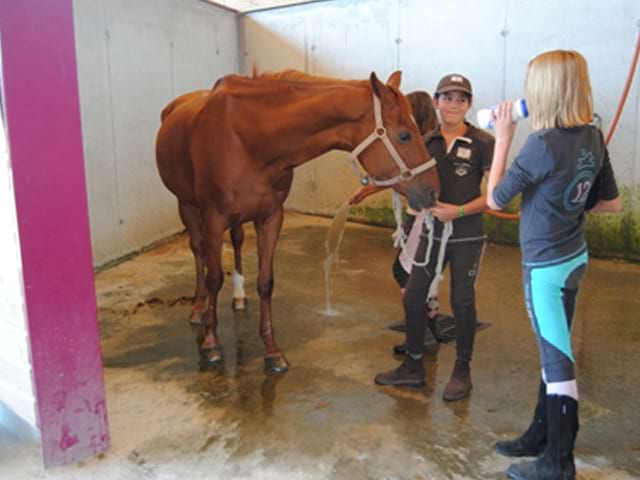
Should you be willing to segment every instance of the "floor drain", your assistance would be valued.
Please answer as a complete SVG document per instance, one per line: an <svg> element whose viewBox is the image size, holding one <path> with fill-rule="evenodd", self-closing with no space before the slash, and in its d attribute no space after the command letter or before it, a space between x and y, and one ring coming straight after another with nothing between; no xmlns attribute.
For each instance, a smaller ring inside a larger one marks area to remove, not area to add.
<svg viewBox="0 0 640 480"><path fill-rule="evenodd" d="M443 343L450 343L455 341L455 321L453 316L440 314L436 318L434 323L433 332L438 342ZM386 327L390 330L405 333L405 324L404 320L391 323ZM491 326L491 323L481 322L477 321L477 331L480 331ZM434 343L431 336L427 336L425 339L425 346L430 346Z"/></svg>

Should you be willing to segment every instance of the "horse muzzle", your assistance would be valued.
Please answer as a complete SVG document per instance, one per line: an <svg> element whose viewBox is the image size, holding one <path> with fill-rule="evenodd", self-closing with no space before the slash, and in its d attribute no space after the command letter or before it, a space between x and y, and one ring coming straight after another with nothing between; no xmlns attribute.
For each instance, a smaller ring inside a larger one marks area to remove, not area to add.
<svg viewBox="0 0 640 480"><path fill-rule="evenodd" d="M427 208L433 207L436 203L438 199L438 191L431 187L426 188L410 187L407 193L408 203L411 208L417 211Z"/></svg>

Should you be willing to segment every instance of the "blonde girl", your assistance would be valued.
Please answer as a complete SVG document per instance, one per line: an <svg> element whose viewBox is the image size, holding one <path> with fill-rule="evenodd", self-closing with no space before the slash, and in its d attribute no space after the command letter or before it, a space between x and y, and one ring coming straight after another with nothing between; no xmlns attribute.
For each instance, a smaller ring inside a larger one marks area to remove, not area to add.
<svg viewBox="0 0 640 480"><path fill-rule="evenodd" d="M534 130L505 174L505 163L516 126L511 119L511 103L506 101L495 110L496 144L488 182L487 203L491 209L503 209L515 195L522 192L522 209L520 223L520 239L523 261L523 278L526 306L538 344L542 371L538 399L532 423L523 435L514 440L496 443L496 451L507 456L538 456L533 462L510 465L508 475L513 479L575 479L573 450L578 428L578 391L571 342L571 324L580 282L586 270L588 255L584 234L585 211L598 212L618 212L622 206L602 132L591 124L593 114L592 97L587 64L582 55L574 51L555 50L538 55L529 63L525 87L525 94Z"/></svg>

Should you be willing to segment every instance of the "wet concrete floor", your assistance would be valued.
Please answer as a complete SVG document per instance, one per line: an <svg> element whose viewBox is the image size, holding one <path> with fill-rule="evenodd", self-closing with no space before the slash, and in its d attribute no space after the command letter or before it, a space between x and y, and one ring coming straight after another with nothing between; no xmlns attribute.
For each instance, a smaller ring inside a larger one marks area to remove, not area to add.
<svg viewBox="0 0 640 480"><path fill-rule="evenodd" d="M421 390L382 388L372 384L375 373L398 365L389 349L403 337L384 328L401 317L400 297L390 272L393 251L389 230L349 223L340 252L340 263L333 275L333 305L339 315L324 316L324 246L329 220L289 212L276 254L276 284L273 308L277 341L292 365L289 372L280 376L263 372L263 346L258 334L259 306L255 289L256 262L255 235L248 227L244 253L249 303L246 312L231 311L232 280L228 275L220 297L220 332L225 360L221 367L200 367L193 332L187 323L194 280L192 258L184 235L97 275L96 279L112 447L106 454L81 464L45 472L40 465L38 448L0 433L0 479L476 479L503 478L510 461L492 452L494 441L520 433L528 425L537 389L538 357L523 305L518 248L488 245L478 283L477 307L479 319L492 325L478 334L472 372L474 387L470 400L449 404L441 399L454 360L455 346L443 345L437 359L426 360L428 386ZM574 353L578 363L582 423L576 450L579 479L640 479L640 265L592 259L580 296L574 328ZM446 279L441 288L442 309L448 312L449 289ZM232 248L225 243L224 271L231 272Z"/></svg>

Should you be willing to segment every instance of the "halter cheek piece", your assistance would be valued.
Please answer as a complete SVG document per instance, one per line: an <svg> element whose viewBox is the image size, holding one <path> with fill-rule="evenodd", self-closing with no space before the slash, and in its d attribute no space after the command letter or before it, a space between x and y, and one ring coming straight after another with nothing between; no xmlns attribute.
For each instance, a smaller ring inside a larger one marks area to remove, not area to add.
<svg viewBox="0 0 640 480"><path fill-rule="evenodd" d="M367 137L350 153L349 157L354 173L359 176L363 185L371 183L377 186L382 186L387 187L408 180L421 173L428 170L436 165L436 161L433 158L418 166L411 169L404 162L387 135L387 131L382 122L381 105L379 98L374 93L373 97L375 122L375 130ZM374 177L370 177L361 171L358 165L359 160L358 156L376 140L381 140L386 148L389 154L400 170L400 174L389 179L379 179Z"/></svg>
<svg viewBox="0 0 640 480"><path fill-rule="evenodd" d="M433 158L413 169L408 168L387 135L387 131L382 122L381 105L379 98L373 94L375 122L375 130L357 146L349 155L353 169L356 175L360 176L362 185L372 183L377 186L383 186L387 187L409 179L435 166L437 162ZM358 155L376 140L381 140L392 158L400 170L400 174L389 179L377 179L362 173L358 167ZM452 220L444 223L435 270L435 276L429 287L427 299L433 301L437 299L439 282L443 279L442 272L447 242L453 231ZM401 226L401 201L398 193L394 192L393 201L397 227L392 237L394 241L394 246L404 248L405 234ZM413 260L413 265L423 267L429 263L430 256L434 243L434 216L428 211L424 220L428 235L428 241L427 250L422 261Z"/></svg>

